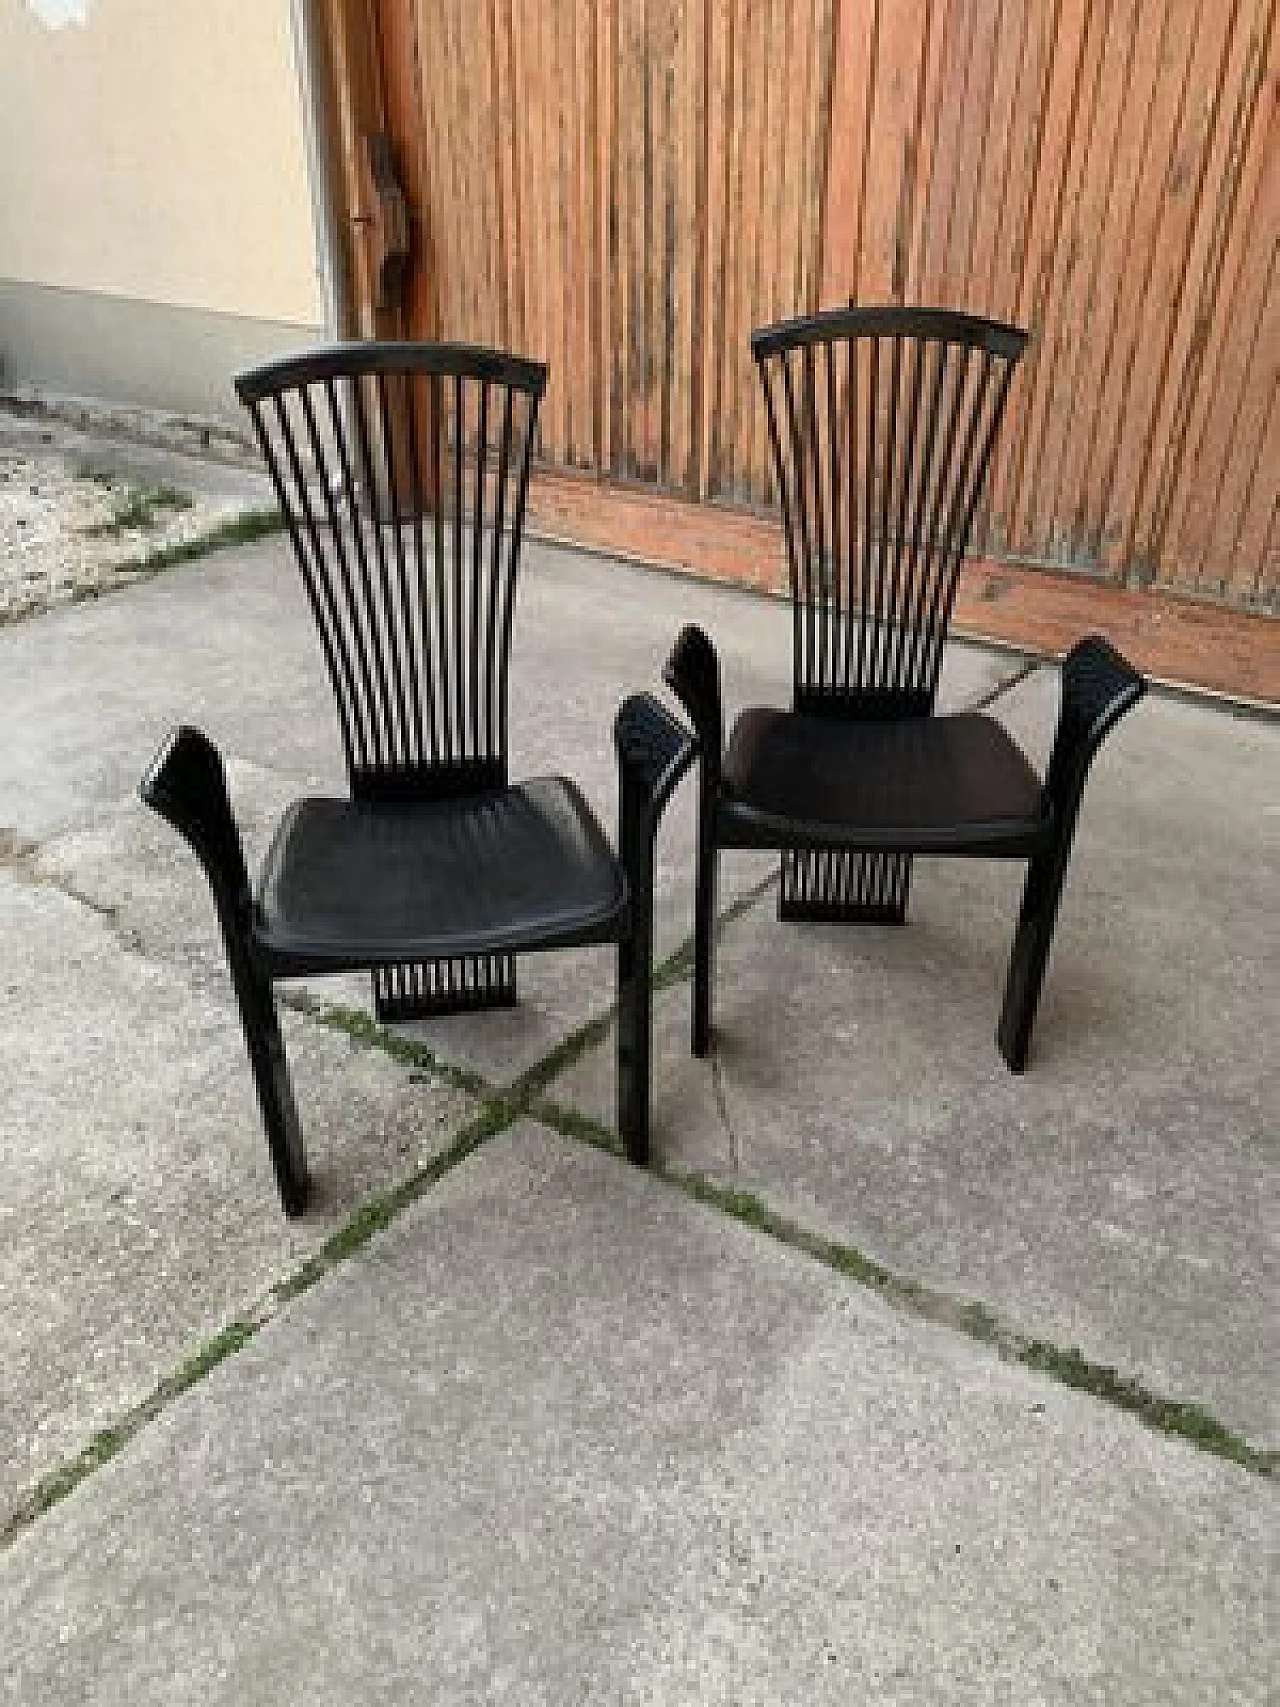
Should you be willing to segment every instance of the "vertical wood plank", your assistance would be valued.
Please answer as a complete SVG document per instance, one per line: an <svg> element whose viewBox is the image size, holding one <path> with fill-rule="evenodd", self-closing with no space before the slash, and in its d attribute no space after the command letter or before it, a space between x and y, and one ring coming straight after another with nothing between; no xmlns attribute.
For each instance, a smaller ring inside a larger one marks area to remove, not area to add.
<svg viewBox="0 0 1280 1707"><path fill-rule="evenodd" d="M730 498L744 498L739 450L745 346L750 324L752 285L751 271L755 229L753 218L756 188L750 141L758 129L756 117L758 53L753 49L767 10L745 0L731 0L734 50L730 62L728 99L729 195L724 256L725 296L718 360L721 395L716 422L718 442L718 494Z"/></svg>
<svg viewBox="0 0 1280 1707"><path fill-rule="evenodd" d="M1280 604L1280 494L1277 494L1272 506L1266 541L1255 575L1254 586L1254 599L1268 609L1275 610ZM1280 445L1280 398L1273 405L1268 443L1274 448Z"/></svg>
<svg viewBox="0 0 1280 1707"><path fill-rule="evenodd" d="M499 0L489 0L487 25L491 100L493 112L493 163L498 253L498 312L497 341L501 347L518 352L520 345L513 299L518 272L519 236L511 156L515 111L515 95L510 74L508 51L509 32L500 16Z"/></svg>
<svg viewBox="0 0 1280 1707"><path fill-rule="evenodd" d="M1039 335L1034 371L1035 387L1027 419L1025 455L1034 476L1024 482L1010 532L1016 549L1057 562L1064 555L1047 536L1041 475L1046 456L1051 454L1058 393L1076 329L1072 316L1080 298L1079 277L1092 245L1081 243L1081 207L1088 199L1089 146L1102 85L1102 64L1111 0L1093 0L1086 19L1069 119L1062 139L1064 163L1052 246L1045 257L1044 288L1035 322Z"/></svg>
<svg viewBox="0 0 1280 1707"><path fill-rule="evenodd" d="M596 452L593 419L592 375L593 353L590 344L593 262L591 236L594 217L590 197L593 106L591 95L593 80L589 9L582 0L569 0L569 34L568 55L572 70L572 96L566 106L565 123L567 166L570 178L568 264L572 278L568 340L572 378L573 462L579 468L592 468Z"/></svg>
<svg viewBox="0 0 1280 1707"><path fill-rule="evenodd" d="M922 9L922 81L919 95L916 152L916 191L911 212L906 295L908 300L931 304L935 299L931 269L936 266L936 255L928 236L931 208L939 195L938 180L950 183L950 154L944 149L940 162L938 158L944 102L955 84L956 23L959 7L954 0L931 0Z"/></svg>
<svg viewBox="0 0 1280 1707"><path fill-rule="evenodd" d="M387 0L382 15L385 47L381 57L385 128L393 143L398 177L406 199L410 225L411 260L403 307L386 317L396 336L404 336L410 326L433 324L438 318L434 296L438 285L434 252L434 233L417 117L419 102L416 60L416 20L413 0Z"/></svg>
<svg viewBox="0 0 1280 1707"><path fill-rule="evenodd" d="M1056 8L1036 6L1023 11L1024 32L1018 56L1012 124L995 259L992 269L992 312L1001 319L1028 326L1029 270L1037 221L1044 219L1041 160L1051 106L1050 95L1058 22ZM1026 416L1026 402L1032 382L1034 348L1023 360L1006 408L1006 422L994 461L982 528L987 549L1001 554L1010 551L1009 520L1016 509L1021 452L1021 426Z"/></svg>
<svg viewBox="0 0 1280 1707"><path fill-rule="evenodd" d="M619 117L619 281L623 306L619 342L625 354L617 420L620 473L640 478L647 440L645 351L647 278L643 264L646 242L647 186L646 182L647 66L644 21L644 0L617 0L617 110Z"/></svg>
<svg viewBox="0 0 1280 1707"><path fill-rule="evenodd" d="M788 68L789 33L785 28L784 0L762 0L759 9L764 29L754 41L749 86L754 92L754 121L746 130L748 170L742 234L746 242L747 290L735 375L738 392L735 456L737 486L750 501L759 501L759 450L762 434L749 359L745 355L753 327L769 319L771 249L769 239L774 214L781 164L775 150L779 106L783 100Z"/></svg>
<svg viewBox="0 0 1280 1707"><path fill-rule="evenodd" d="M1223 556L1230 575L1226 590L1235 604L1258 604L1274 610L1280 603L1280 562L1273 561L1268 572L1266 553L1268 535L1274 532L1280 517L1280 381L1273 372L1269 408L1265 425L1260 432L1251 486L1241 508L1239 530L1229 552ZM1267 323L1274 328L1280 300L1280 281L1273 262L1267 311ZM1274 365L1276 345L1270 345Z"/></svg>
<svg viewBox="0 0 1280 1707"><path fill-rule="evenodd" d="M1037 94L1040 86L1035 71L1036 46L1044 37L1032 27L1031 9L1005 0L992 95L991 128L974 233L972 302L988 304L988 312L996 319L1013 320L1017 313L1017 291L1030 197L1025 165L1036 116L1036 101L1024 99L1024 89Z"/></svg>
<svg viewBox="0 0 1280 1707"><path fill-rule="evenodd" d="M348 273L353 285L354 318L361 337L396 336L400 317L378 309L366 222L371 216L364 160L364 136L388 129L376 17L372 0L323 0L323 16L336 105L335 125L341 160L342 233Z"/></svg>
<svg viewBox="0 0 1280 1707"><path fill-rule="evenodd" d="M1241 600L1250 597L1257 551L1245 532L1254 515L1253 527L1260 535L1262 518L1272 509L1280 483L1280 463L1274 431L1280 394L1280 255L1274 245L1268 268L1258 272L1263 280L1249 360L1242 381L1232 427L1233 451L1224 455L1213 531L1199 560L1194 555L1183 571L1187 582L1194 571L1196 591L1223 595L1234 591ZM1244 325L1253 317L1253 303L1241 306ZM1168 563L1162 565L1162 580L1172 581Z"/></svg>
<svg viewBox="0 0 1280 1707"><path fill-rule="evenodd" d="M676 120L682 132L676 177L677 217L675 222L677 269L673 324L676 384L672 426L673 484L690 496L698 496L701 484L699 444L701 420L700 369L698 319L702 301L706 235L709 214L706 193L708 135L706 108L707 52L706 29L707 14L704 0L683 0L674 91Z"/></svg>
<svg viewBox="0 0 1280 1707"><path fill-rule="evenodd" d="M975 271L974 242L980 201L996 199L985 180L989 137L992 129L994 91L1002 14L1001 0L977 0L970 22L962 124L956 147L956 180L946 243L946 266L938 299L943 305L989 312L988 304L971 294L971 282Z"/></svg>
<svg viewBox="0 0 1280 1707"><path fill-rule="evenodd" d="M591 244L594 381L596 389L597 451L596 471L603 479L612 463L612 350L615 340L610 291L611 163L614 145L612 29L613 5L609 4L588 4L592 33L592 85L595 119L591 140L592 218Z"/></svg>
<svg viewBox="0 0 1280 1707"><path fill-rule="evenodd" d="M1049 310L1057 324L1050 403L1038 458L1034 499L1024 513L1028 533L1045 556L1069 565L1090 566L1076 540L1088 534L1087 518L1076 513L1077 497L1092 419L1091 405L1107 345L1105 319L1124 265L1122 250L1128 225L1133 165L1121 131L1124 114L1129 114L1128 137L1140 150L1151 86L1142 87L1142 63L1153 63L1158 47L1159 7L1144 6L1141 0L1113 0L1102 46L1100 73L1087 134L1081 137L1082 186L1059 239L1065 248L1062 294Z"/></svg>
<svg viewBox="0 0 1280 1707"><path fill-rule="evenodd" d="M1257 82L1240 147L1242 160L1236 204L1217 286L1197 394L1185 433L1182 467L1170 510L1160 565L1161 581L1201 587L1202 568L1211 555L1218 556L1222 575L1221 547L1210 547L1209 537L1228 497L1225 488L1233 466L1258 441L1258 417L1266 414L1266 391L1276 358L1275 344L1256 332L1265 315L1276 244L1280 236L1280 31L1273 6L1257 21L1267 31L1264 74ZM1253 436L1230 422L1244 391L1252 389ZM1260 539L1240 547L1252 569L1244 571L1243 586L1251 582ZM1253 359L1244 352L1246 338L1255 346ZM1241 93L1249 100L1251 79Z"/></svg>
<svg viewBox="0 0 1280 1707"><path fill-rule="evenodd" d="M475 341L491 346L499 344L501 323L499 274L502 269L501 235L497 203L498 177L497 165L498 127L493 102L493 71L489 34L482 6L473 2L457 15L458 36L466 42L465 62L472 93L467 134L470 152L465 182L476 240L477 290L473 323Z"/></svg>
<svg viewBox="0 0 1280 1707"><path fill-rule="evenodd" d="M641 8L640 72L642 99L643 204L634 262L643 300L640 367L644 382L636 403L638 411L637 429L641 476L648 481L660 481L662 469L661 431L666 352L658 335L667 281L662 187L667 164L660 151L664 93L660 67L664 56L660 37L670 13L663 0L645 0Z"/></svg>
<svg viewBox="0 0 1280 1707"><path fill-rule="evenodd" d="M1001 455L992 479L991 528L994 535L1009 542L1007 549L1014 551L1024 479L1034 478L1028 446L1035 427L1037 391L1046 380L1048 365L1043 346L1044 307L1055 274L1057 243L1069 149L1074 124L1092 0L1059 0L1047 34L1039 123L1034 135L1030 214L1015 319L1032 333L1006 412Z"/></svg>
<svg viewBox="0 0 1280 1707"><path fill-rule="evenodd" d="M539 72L539 94L536 125L537 162L541 181L537 197L541 230L541 250L544 275L541 282L542 332L550 376L542 413L547 422L546 456L560 464L569 460L569 399L567 395L564 298L563 210L565 189L560 162L560 127L564 104L561 66L558 54L557 6L539 5L532 14L531 27L536 38Z"/></svg>
<svg viewBox="0 0 1280 1707"><path fill-rule="evenodd" d="M827 176L835 114L836 38L840 9L839 0L822 0L817 20L817 85L814 104L814 125L811 143L810 188L808 194L809 210L806 226L808 280L806 306L810 312L823 307L824 252L826 240Z"/></svg>
<svg viewBox="0 0 1280 1707"><path fill-rule="evenodd" d="M863 220L863 249L859 272L859 297L868 303L904 300L917 191L917 166L925 50L915 9L881 2Z"/></svg>
<svg viewBox="0 0 1280 1707"><path fill-rule="evenodd" d="M1242 545L1242 533L1251 507L1260 497L1264 513L1280 484L1280 464L1262 459L1280 376L1280 264L1274 241L1269 256L1259 255L1234 303L1235 326L1212 385L1213 405L1184 484L1199 500L1185 510L1183 527L1162 555L1160 581L1222 597L1237 581L1242 591L1250 584L1258 546ZM1252 523L1259 534L1261 517Z"/></svg>
<svg viewBox="0 0 1280 1707"><path fill-rule="evenodd" d="M1210 146L1226 68L1233 8L1202 0L1190 53L1145 294L1139 313L1141 335L1126 397L1125 430L1120 439L1103 524L1103 563L1141 584L1155 574L1144 543L1151 539L1151 496L1161 484L1159 470L1168 446L1167 413L1175 407L1179 382L1168 383L1185 362L1190 331L1183 314Z"/></svg>
<svg viewBox="0 0 1280 1707"><path fill-rule="evenodd" d="M795 208L803 162L793 142L805 94L806 34L797 13L806 0L772 0L770 28L762 56L765 119L762 127L760 220L757 232L757 283L747 331L797 312L789 300L795 253ZM750 429L743 445L744 471L748 488L757 502L767 502L770 495L768 430L755 385L744 379L747 390L745 415Z"/></svg>
<svg viewBox="0 0 1280 1707"><path fill-rule="evenodd" d="M1144 585L1159 579L1161 558L1184 456L1189 422L1202 381L1208 327L1224 261L1239 183L1243 140L1261 71L1260 43L1251 26L1254 7L1246 0L1236 7L1223 64L1206 104L1207 123L1198 195L1178 314L1174 321L1166 380L1161 396L1129 551L1130 571Z"/></svg>
<svg viewBox="0 0 1280 1707"><path fill-rule="evenodd" d="M630 388L631 318L627 248L631 186L628 152L629 131L621 116L625 91L622 70L626 25L622 0L613 0L609 7L608 73L610 88L609 106L615 142L609 157L609 263L612 369L611 397L610 470L616 474L627 472L629 438L628 407Z"/></svg>
<svg viewBox="0 0 1280 1707"><path fill-rule="evenodd" d="M573 109L575 92L572 84L571 0L559 0L546 8L549 83L556 93L549 106L547 137L549 184L549 241L553 258L549 307L554 323L555 374L562 429L560 460L571 466L576 460L576 407L574 362L576 281L573 252L572 207L575 188L566 114Z"/></svg>
<svg viewBox="0 0 1280 1707"><path fill-rule="evenodd" d="M912 216L911 281L920 301L946 306L949 227L959 183L959 156L976 0L942 0L933 34L934 52L926 56L920 103L920 127L917 154L918 189Z"/></svg>
<svg viewBox="0 0 1280 1707"><path fill-rule="evenodd" d="M455 0L418 0L428 29L424 42L431 57L437 137L440 147L441 179L445 205L442 243L448 247L443 273L447 289L445 316L446 337L461 338L470 316L470 295L474 279L473 232L460 226L459 217L465 194L461 153L458 142L456 61L453 46Z"/></svg>
<svg viewBox="0 0 1280 1707"><path fill-rule="evenodd" d="M741 257L743 180L743 66L745 58L743 0L727 0L723 41L724 91L721 121L724 137L724 214L713 276L721 289L708 300L719 322L711 356L714 366L714 402L709 421L708 492L728 497L733 491L734 373L741 316L739 306L744 286Z"/></svg>
<svg viewBox="0 0 1280 1707"><path fill-rule="evenodd" d="M577 282L575 392L578 427L578 464L586 470L600 466L599 404L596 383L597 352L595 218L595 139L599 120L597 111L594 27L595 6L589 0L577 0L574 9L576 114L578 121L573 126L573 149L576 172L574 267Z"/></svg>
<svg viewBox="0 0 1280 1707"><path fill-rule="evenodd" d="M1011 397L983 543L1020 561L1067 563L1246 603L1280 599L1276 578L1276 244L1280 236L1277 0L928 0L913 8L876 0L426 0L324 0L330 48L343 89L338 109L347 206L364 217L359 138L378 128L393 133L419 252L403 321L373 312L371 274L354 226L351 257L363 332L460 337L540 354L552 368L540 450L550 460L723 501L774 503L767 441L748 339L757 324L847 298L948 302L1032 326L1033 343Z"/></svg>
<svg viewBox="0 0 1280 1707"><path fill-rule="evenodd" d="M1115 542L1107 536L1108 496L1114 482L1120 441L1128 430L1129 388L1136 363L1148 356L1141 308L1149 283L1178 123L1184 102L1199 0L1166 0L1162 8L1152 9L1160 24L1151 71L1150 96L1136 149L1134 139L1137 123L1127 124L1120 181L1132 185L1132 205L1120 252L1115 256L1109 329L1104 366L1093 387L1095 402L1081 469L1074 483L1076 549L1082 559L1096 567ZM1139 75L1145 87L1146 47L1138 53ZM1142 111L1139 92L1130 115L1131 122Z"/></svg>
<svg viewBox="0 0 1280 1707"><path fill-rule="evenodd" d="M839 0L833 34L833 88L829 142L827 154L820 295L828 307L858 295L866 164L869 141L878 7L875 0Z"/></svg>
<svg viewBox="0 0 1280 1707"><path fill-rule="evenodd" d="M698 346L695 456L698 498L705 500L718 488L716 419L722 396L723 362L720 346L724 333L727 292L725 265L729 212L728 77L733 45L733 4L705 0L703 36L704 169L698 199L706 211L700 234L702 246L694 331Z"/></svg>

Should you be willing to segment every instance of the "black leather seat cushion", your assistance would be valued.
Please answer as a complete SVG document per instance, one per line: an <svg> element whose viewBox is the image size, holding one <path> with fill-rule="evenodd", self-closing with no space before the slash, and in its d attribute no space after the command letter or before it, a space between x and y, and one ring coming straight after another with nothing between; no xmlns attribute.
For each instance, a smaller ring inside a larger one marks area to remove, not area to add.
<svg viewBox="0 0 1280 1707"><path fill-rule="evenodd" d="M560 947L615 938L627 908L626 879L590 809L575 786L564 778L544 778L459 799L395 805L322 798L301 799L288 811L277 830L258 881L253 934L279 973Z"/></svg>
<svg viewBox="0 0 1280 1707"><path fill-rule="evenodd" d="M1049 826L1038 777L1018 747L998 723L977 713L877 721L755 708L744 712L735 725L724 764L723 830L729 843L776 846L794 843L917 852L943 852L1022 856L1038 846Z"/></svg>

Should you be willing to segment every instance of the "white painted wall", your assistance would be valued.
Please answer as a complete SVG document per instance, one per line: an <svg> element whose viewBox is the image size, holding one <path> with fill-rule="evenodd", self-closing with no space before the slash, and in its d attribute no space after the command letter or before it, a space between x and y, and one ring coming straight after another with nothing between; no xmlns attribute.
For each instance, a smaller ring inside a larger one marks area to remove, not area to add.
<svg viewBox="0 0 1280 1707"><path fill-rule="evenodd" d="M314 328L322 322L298 80L292 59L288 0L0 0L0 280L101 292L145 301Z"/></svg>
<svg viewBox="0 0 1280 1707"><path fill-rule="evenodd" d="M26 0L29 9L50 28L60 28L69 23L86 23L91 0Z"/></svg>

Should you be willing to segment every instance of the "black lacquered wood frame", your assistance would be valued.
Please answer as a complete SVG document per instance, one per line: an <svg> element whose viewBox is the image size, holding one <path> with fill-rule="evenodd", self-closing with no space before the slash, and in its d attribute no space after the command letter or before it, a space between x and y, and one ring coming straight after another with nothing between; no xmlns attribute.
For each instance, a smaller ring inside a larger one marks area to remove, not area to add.
<svg viewBox="0 0 1280 1707"><path fill-rule="evenodd" d="M785 540L791 594L794 714L848 727L931 718L961 566L983 497L1007 397L1027 335L1013 326L953 311L892 306L833 310L756 331L751 344L761 377ZM1038 806L1017 835L998 839L975 835L972 821L895 838L873 823L824 823L821 799L791 825L761 830L761 817L726 784L719 661L709 636L693 626L680 633L665 676L686 707L699 738L700 788L692 1033L694 1053L707 1054L711 1044L718 858L721 848L777 846L782 854L779 913L783 920L896 924L905 920L913 858L922 853L1031 859L997 1039L1014 1071L1024 1068L1085 777L1102 738L1145 691L1142 677L1099 636L1081 641L1064 662L1060 726Z"/></svg>
<svg viewBox="0 0 1280 1707"><path fill-rule="evenodd" d="M468 345L373 342L332 347L285 358L238 376L235 389L249 412L288 527L334 692L353 799L416 800L466 794L505 783L508 775L508 676L513 616L531 457L547 373L543 364ZM378 1017L393 1020L511 1004L516 1000L516 967L511 956L480 956L378 969L374 976Z"/></svg>
<svg viewBox="0 0 1280 1707"><path fill-rule="evenodd" d="M837 310L764 328L752 336L752 351L760 373L786 543L793 616L793 702L797 711L889 719L929 714L933 705L960 568L987 477L1014 369L1027 336L1009 325L949 311L888 306ZM782 860L779 911L786 918L899 922L905 915L911 872L910 856L785 849Z"/></svg>
<svg viewBox="0 0 1280 1707"><path fill-rule="evenodd" d="M336 699L354 812L411 811L424 834L456 808L519 796L508 784L507 682L516 581L532 445L546 371L539 364L461 345L358 344L294 356L242 376L236 385L252 416L286 521ZM275 979L368 965L379 1018L393 1020L514 1002L515 954L599 943L617 945L617 1125L629 1158L642 1164L649 1155L654 843L664 805L694 756L689 732L652 696L636 693L623 702L614 724L620 802L616 859L599 836L594 868L611 873L608 911L581 914L552 937L539 907L539 873L521 868L524 912L504 919L503 953L475 952L407 963L393 950L314 953L278 943L252 889L220 755L205 733L186 725L172 731L141 781L141 798L184 836L203 866L214 898L280 1198L291 1216L307 1207L310 1178L273 989ZM376 874L360 871L351 882L376 882Z"/></svg>

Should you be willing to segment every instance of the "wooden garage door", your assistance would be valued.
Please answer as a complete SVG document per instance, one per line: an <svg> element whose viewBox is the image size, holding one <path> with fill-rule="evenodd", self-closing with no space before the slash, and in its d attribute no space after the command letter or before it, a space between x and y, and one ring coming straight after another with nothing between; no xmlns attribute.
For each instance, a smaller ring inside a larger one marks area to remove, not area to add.
<svg viewBox="0 0 1280 1707"><path fill-rule="evenodd" d="M682 556L742 537L742 517L772 513L764 420L746 344L752 326L852 297L955 305L1028 325L1033 332L974 549L988 564L1055 571L1088 586L1165 590L1245 611L1280 611L1280 0L924 0L912 7L885 0L317 0L329 20L361 329L489 341L546 359L552 368L540 450L546 466L592 474L626 498L632 484L703 506ZM406 205L411 257L402 299L379 310L370 253L378 231L364 139L388 135ZM563 504L569 530L580 499Z"/></svg>

